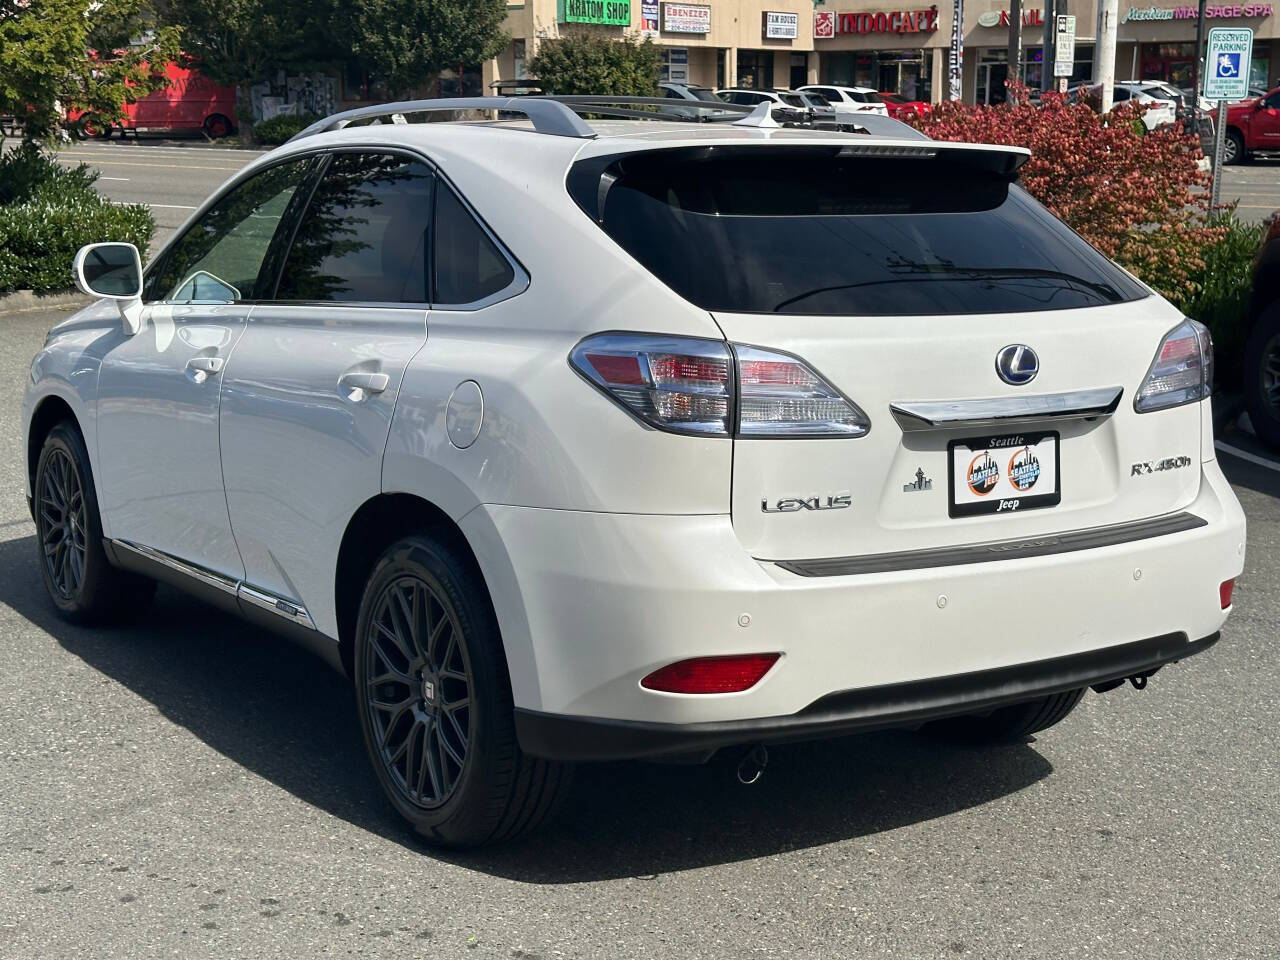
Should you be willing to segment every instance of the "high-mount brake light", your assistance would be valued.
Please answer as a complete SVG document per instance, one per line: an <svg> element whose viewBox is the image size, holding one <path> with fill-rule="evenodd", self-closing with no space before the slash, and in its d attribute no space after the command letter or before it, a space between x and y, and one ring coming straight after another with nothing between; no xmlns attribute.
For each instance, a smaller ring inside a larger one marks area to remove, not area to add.
<svg viewBox="0 0 1280 960"><path fill-rule="evenodd" d="M1163 338L1155 357L1135 397L1134 406L1138 413L1150 412L1208 399L1211 393L1213 377L1213 352L1211 336L1207 328L1196 321L1188 319L1183 321Z"/></svg>
<svg viewBox="0 0 1280 960"><path fill-rule="evenodd" d="M620 333L592 336L582 341L570 354L570 364L604 392L646 423L673 432L705 436L756 438L859 437L871 429L866 415L800 358L755 347L696 338Z"/></svg>

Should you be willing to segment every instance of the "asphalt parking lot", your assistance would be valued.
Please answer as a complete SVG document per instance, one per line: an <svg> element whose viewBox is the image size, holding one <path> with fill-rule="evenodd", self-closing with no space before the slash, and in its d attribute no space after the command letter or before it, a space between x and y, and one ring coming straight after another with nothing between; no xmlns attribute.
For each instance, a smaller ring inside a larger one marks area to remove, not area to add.
<svg viewBox="0 0 1280 960"><path fill-rule="evenodd" d="M22 495L18 406L30 359L61 310L0 316L0 874L0 958L212 956L581 957L974 957L1275 958L1280 951L1280 672L1280 473L1268 455L1236 437L1254 460L1223 455L1250 522L1248 566L1236 590L1236 610L1217 648L1156 675L1146 690L1090 694L1070 718L1032 742L1003 748L959 749L899 731L775 749L762 782L743 788L727 762L692 768L623 763L581 768L565 812L549 829L507 849L442 856L408 834L377 791L359 741L353 701L344 681L301 651L165 588L136 625L115 631L74 628L56 619L39 583L33 528Z"/></svg>

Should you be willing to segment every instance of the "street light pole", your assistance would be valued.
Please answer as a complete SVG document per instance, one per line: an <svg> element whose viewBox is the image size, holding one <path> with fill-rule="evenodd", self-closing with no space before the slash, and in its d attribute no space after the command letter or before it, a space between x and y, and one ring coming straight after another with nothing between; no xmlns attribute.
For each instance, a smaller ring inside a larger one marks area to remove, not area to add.
<svg viewBox="0 0 1280 960"><path fill-rule="evenodd" d="M1192 89L1189 106L1184 121L1186 135L1191 136L1197 132L1197 119L1201 82L1201 69L1205 40L1204 36L1207 0L1199 0L1195 47L1195 55L1192 65Z"/></svg>
<svg viewBox="0 0 1280 960"><path fill-rule="evenodd" d="M1021 0L1009 0L1009 23L1006 84L1010 84L1022 81L1022 5Z"/></svg>
<svg viewBox="0 0 1280 960"><path fill-rule="evenodd" d="M1041 92L1045 93L1056 89L1056 79L1054 75L1055 26L1057 11L1057 0L1044 0L1043 18L1044 16L1041 65Z"/></svg>

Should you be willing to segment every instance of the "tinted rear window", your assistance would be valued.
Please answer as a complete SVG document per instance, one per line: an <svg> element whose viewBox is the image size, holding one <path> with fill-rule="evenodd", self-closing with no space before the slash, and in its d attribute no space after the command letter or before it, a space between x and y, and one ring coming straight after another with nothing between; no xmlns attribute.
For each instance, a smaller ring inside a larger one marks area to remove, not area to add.
<svg viewBox="0 0 1280 960"><path fill-rule="evenodd" d="M617 177L604 195L601 227L639 262L684 298L708 310L803 315L915 315L1015 312L1087 307L1143 298L1148 292L1045 210L1023 190L970 156L940 153L934 158L884 158L847 155L837 147L721 149L652 151L620 157L602 172ZM580 204L594 216L599 211L598 167L581 164L569 183Z"/></svg>

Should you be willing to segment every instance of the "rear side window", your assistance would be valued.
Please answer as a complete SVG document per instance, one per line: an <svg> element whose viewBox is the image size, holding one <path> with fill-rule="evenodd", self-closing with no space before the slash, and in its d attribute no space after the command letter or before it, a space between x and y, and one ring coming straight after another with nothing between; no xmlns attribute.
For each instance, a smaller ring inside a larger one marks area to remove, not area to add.
<svg viewBox="0 0 1280 960"><path fill-rule="evenodd" d="M398 155L371 153L340 153L333 155L298 226L283 269L275 300L427 303L427 233L431 218L434 177L426 165Z"/></svg>
<svg viewBox="0 0 1280 960"><path fill-rule="evenodd" d="M433 237L435 250L433 303L439 305L470 305L486 299L508 288L514 279L514 269L479 224L450 188L442 184L437 189Z"/></svg>
<svg viewBox="0 0 1280 960"><path fill-rule="evenodd" d="M623 155L604 169L581 162L570 177L570 190L583 208L599 218L604 231L653 274L692 303L709 310L800 315L939 315L1053 310L1121 302L1146 297L1147 291L1056 219L981 154L937 152L935 156L888 158L861 155L846 147L720 149L672 150ZM600 173L615 179L599 203Z"/></svg>

